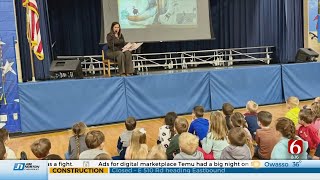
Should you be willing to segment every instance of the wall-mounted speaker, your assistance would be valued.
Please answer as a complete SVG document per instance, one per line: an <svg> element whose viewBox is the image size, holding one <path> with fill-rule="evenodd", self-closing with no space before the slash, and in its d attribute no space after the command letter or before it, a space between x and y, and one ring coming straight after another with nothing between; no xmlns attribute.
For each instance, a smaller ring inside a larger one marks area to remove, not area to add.
<svg viewBox="0 0 320 180"><path fill-rule="evenodd" d="M317 59L316 59L319 55L319 54L310 48L300 48L297 53L296 56L296 62L310 62L317 61Z"/></svg>

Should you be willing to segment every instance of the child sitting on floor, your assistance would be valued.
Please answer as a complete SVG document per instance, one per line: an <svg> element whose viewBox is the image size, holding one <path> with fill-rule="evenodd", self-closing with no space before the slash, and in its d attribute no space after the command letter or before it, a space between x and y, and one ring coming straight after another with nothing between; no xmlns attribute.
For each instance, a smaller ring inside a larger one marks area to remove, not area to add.
<svg viewBox="0 0 320 180"><path fill-rule="evenodd" d="M312 126L316 129L318 133L318 137L320 137L320 103L314 103L311 105L311 109L314 114L315 117L313 121Z"/></svg>
<svg viewBox="0 0 320 180"><path fill-rule="evenodd" d="M234 108L230 103L224 103L222 107L223 114L225 115L226 123L229 131L232 127L230 119L230 116L233 114Z"/></svg>
<svg viewBox="0 0 320 180"><path fill-rule="evenodd" d="M40 160L44 160L49 154L49 152L51 148L51 143L49 139L45 138L42 138L34 142L31 146L31 150L34 155Z"/></svg>
<svg viewBox="0 0 320 180"><path fill-rule="evenodd" d="M125 158L127 160L144 160L147 158L148 152L148 147L146 143L146 131L142 128L138 129L135 129L132 134L130 145L128 147L126 151Z"/></svg>
<svg viewBox="0 0 320 180"><path fill-rule="evenodd" d="M97 130L91 130L93 131L89 131L86 136L85 139L86 144L89 149L85 151L84 151L79 155L79 159L82 160L92 160L98 155L102 153L107 153L102 149L104 149L105 141L105 137L103 133L101 131Z"/></svg>
<svg viewBox="0 0 320 180"><path fill-rule="evenodd" d="M151 148L150 152L148 153L147 158L149 160L167 160L167 156L165 150L162 145L159 144Z"/></svg>
<svg viewBox="0 0 320 180"><path fill-rule="evenodd" d="M302 139L295 135L296 130L293 121L287 118L283 117L284 118L280 118L277 120L276 129L277 132L280 136L281 137L277 144L274 147L271 154L271 160L288 160L292 159L297 160L307 160L308 152L307 154L308 144L306 141L303 141L303 152L300 154L294 156L288 152L288 145L290 140L300 140Z"/></svg>
<svg viewBox="0 0 320 180"><path fill-rule="evenodd" d="M122 132L118 139L117 148L117 150L119 154L118 159L120 160L124 160L125 158L126 150L130 143L133 131L136 127L136 119L133 117L128 117L125 122L126 131Z"/></svg>
<svg viewBox="0 0 320 180"><path fill-rule="evenodd" d="M16 160L17 158L13 150L8 147L8 146L10 139L8 131L4 128L4 127L0 129L0 140L2 139L3 142L5 146L6 150L6 155L7 153L6 160Z"/></svg>
<svg viewBox="0 0 320 180"><path fill-rule="evenodd" d="M170 142L169 146L166 150L166 152L168 160L172 160L176 154L180 153L179 142L179 138L181 134L188 131L189 125L188 121L185 118L179 117L175 120L174 126L176 131L177 132Z"/></svg>
<svg viewBox="0 0 320 180"><path fill-rule="evenodd" d="M175 119L177 118L177 114L174 112L170 112L166 114L165 119L165 125L161 126L159 129L157 144L161 144L165 150L166 149L167 149L173 136L175 135L174 126Z"/></svg>
<svg viewBox="0 0 320 180"><path fill-rule="evenodd" d="M74 135L69 139L68 153L67 154L66 159L74 160L78 160L79 159L79 155L84 151L89 149L88 148L85 142L86 133L86 129L87 127L84 122L79 122L75 124L74 124L72 128L72 131Z"/></svg>
<svg viewBox="0 0 320 180"><path fill-rule="evenodd" d="M208 154L212 151L215 159L220 159L220 156L223 149L229 145L227 136L228 131L227 129L226 122L221 112L212 112L210 118L210 131L205 138L201 141L203 150Z"/></svg>
<svg viewBox="0 0 320 180"><path fill-rule="evenodd" d="M246 133L243 128L239 127L235 127L230 130L228 134L228 138L230 143L230 145L223 149L220 159L223 160L251 160L252 158L249 147L246 144L247 140L247 136Z"/></svg>
<svg viewBox="0 0 320 180"><path fill-rule="evenodd" d="M248 126L245 119L244 120L244 115L238 112L236 112L232 114L230 120L231 118L231 124L233 128L236 127L240 127L244 129L246 133L247 137L246 145L249 147L251 155L254 155L254 150L253 139L250 132L247 128Z"/></svg>
<svg viewBox="0 0 320 180"><path fill-rule="evenodd" d="M201 152L197 151L197 149L199 146L199 138L196 136L190 133L185 132L180 135L179 139L180 153L175 156L174 159L175 160L204 160L203 154Z"/></svg>
<svg viewBox="0 0 320 180"><path fill-rule="evenodd" d="M295 126L299 125L298 124L299 118L300 107L299 109L299 99L296 97L292 96L288 98L286 102L286 105L289 110L286 114L285 117L292 120Z"/></svg>
<svg viewBox="0 0 320 180"><path fill-rule="evenodd" d="M320 143L320 139L318 136L318 132L312 125L312 124L314 120L314 115L311 109L301 109L299 113L299 124L301 125L298 129L296 134L304 140L308 142L308 147L311 149L309 150L315 149L317 148L319 143Z"/></svg>
<svg viewBox="0 0 320 180"><path fill-rule="evenodd" d="M194 114L196 119L193 120L190 125L188 132L192 134L194 134L199 137L200 141L201 140L207 135L209 126L209 121L207 119L203 118L204 114L204 108L201 106L196 106L195 108L194 106L193 114Z"/></svg>
<svg viewBox="0 0 320 180"><path fill-rule="evenodd" d="M255 156L262 160L269 160L271 156L272 151L274 147L277 143L279 139L276 135L276 131L272 128L270 127L272 120L272 115L270 112L264 111L260 111L258 114L258 123L261 128L256 131L256 136L255 138L257 145L255 153Z"/></svg>
<svg viewBox="0 0 320 180"><path fill-rule="evenodd" d="M246 107L246 109L249 111L244 114L245 118L246 121L248 126L248 130L249 130L252 137L253 138L255 138L256 130L260 128L257 122L257 117L258 107L259 107L257 103L253 101L248 101Z"/></svg>
<svg viewBox="0 0 320 180"><path fill-rule="evenodd" d="M6 153L6 149L4 144L1 140L0 142L0 160L5 160L7 155Z"/></svg>

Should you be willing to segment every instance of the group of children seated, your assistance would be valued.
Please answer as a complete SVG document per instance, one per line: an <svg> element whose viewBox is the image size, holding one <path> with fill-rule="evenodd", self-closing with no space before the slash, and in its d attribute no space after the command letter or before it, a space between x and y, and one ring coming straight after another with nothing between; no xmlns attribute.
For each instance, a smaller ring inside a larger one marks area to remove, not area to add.
<svg viewBox="0 0 320 180"><path fill-rule="evenodd" d="M72 130L74 134L69 140L69 145L68 150L65 155L65 159L76 160L143 160L147 159L152 160L212 160L216 159L225 160L249 160L253 158L265 160L273 159L278 160L301 159L320 159L320 98L316 98L310 106L306 106L301 109L299 107L299 99L295 97L289 97L286 103L289 110L284 117L278 118L272 125L272 113L265 111L258 111L258 104L253 101L249 101L246 106L247 112L243 114L234 111L234 107L228 103L223 104L222 108L222 112L218 111L212 112L209 120L204 118L205 109L201 106L197 106L193 108L192 119L190 126L186 118L178 117L175 112L171 112L167 113L164 119L164 125L159 128L157 144L150 149L146 143L147 134L144 128L136 128L137 123L135 118L131 117L126 119L125 124L126 130L120 134L117 145L118 156L112 157L108 152L104 151L105 141L105 136L100 130L93 130L86 133L87 128L85 124L80 122L73 125ZM30 148L32 152L38 159L49 160L61 160L61 156L54 154L50 154L51 144L49 140L45 138L41 138L33 143ZM0 159L17 159L14 152L6 145L9 140L9 134L3 127L0 131ZM293 155L288 152L289 140L302 140L303 144L302 151L300 154ZM314 155L310 152L315 152Z"/></svg>

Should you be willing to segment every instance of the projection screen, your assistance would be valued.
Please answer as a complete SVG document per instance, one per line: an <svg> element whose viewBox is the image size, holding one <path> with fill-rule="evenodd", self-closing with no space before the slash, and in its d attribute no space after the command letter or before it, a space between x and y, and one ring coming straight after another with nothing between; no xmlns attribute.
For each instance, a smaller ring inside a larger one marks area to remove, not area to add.
<svg viewBox="0 0 320 180"><path fill-rule="evenodd" d="M103 23L102 37L106 43L106 36L110 31L111 22L117 21L120 23L126 42L141 42L164 41L193 40L208 39L213 38L213 33L211 33L211 28L209 12L209 4L208 0L102 0Z"/></svg>

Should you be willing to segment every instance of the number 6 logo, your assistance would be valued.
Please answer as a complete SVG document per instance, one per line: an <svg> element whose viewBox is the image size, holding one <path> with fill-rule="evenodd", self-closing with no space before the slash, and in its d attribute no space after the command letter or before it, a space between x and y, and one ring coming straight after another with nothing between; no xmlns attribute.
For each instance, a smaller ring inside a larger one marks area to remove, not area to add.
<svg viewBox="0 0 320 180"><path fill-rule="evenodd" d="M303 151L303 141L301 140L291 140L293 139L289 140L288 145L288 152L291 154L301 154Z"/></svg>

